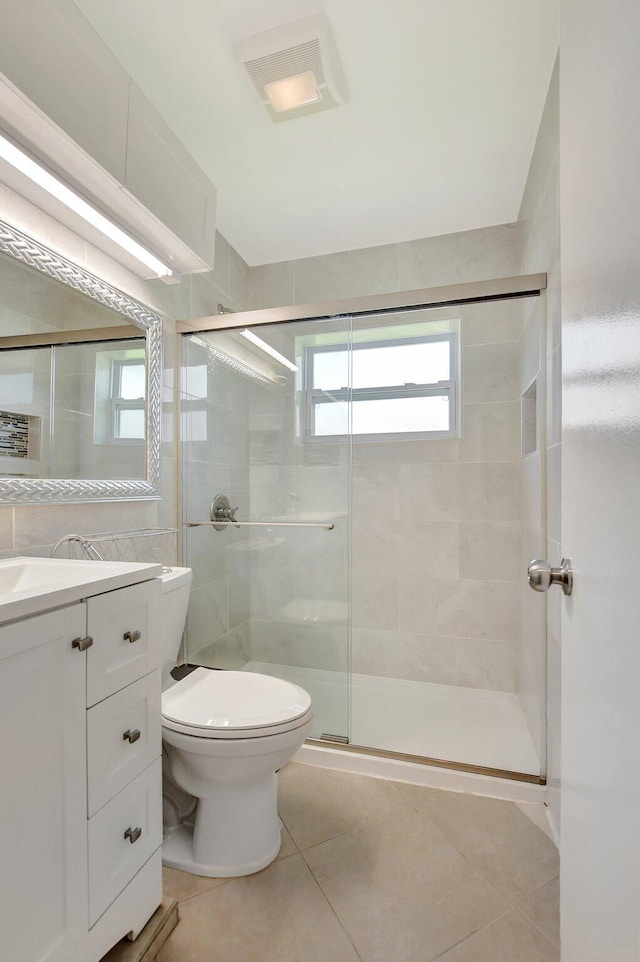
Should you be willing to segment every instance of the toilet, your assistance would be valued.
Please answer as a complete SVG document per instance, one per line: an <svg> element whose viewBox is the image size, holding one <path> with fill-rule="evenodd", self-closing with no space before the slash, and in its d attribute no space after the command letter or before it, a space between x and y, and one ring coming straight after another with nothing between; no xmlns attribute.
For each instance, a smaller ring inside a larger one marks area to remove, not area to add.
<svg viewBox="0 0 640 962"><path fill-rule="evenodd" d="M172 568L161 575L162 675L162 733L168 778L186 798L197 799L197 805L182 805L183 815L164 828L163 864L205 877L237 877L258 871L274 861L280 849L281 825L277 812L277 771L289 761L310 733L313 715L310 695L298 686L280 679L249 672L197 668L176 682L169 673L175 665L187 611L192 575L189 568Z"/></svg>

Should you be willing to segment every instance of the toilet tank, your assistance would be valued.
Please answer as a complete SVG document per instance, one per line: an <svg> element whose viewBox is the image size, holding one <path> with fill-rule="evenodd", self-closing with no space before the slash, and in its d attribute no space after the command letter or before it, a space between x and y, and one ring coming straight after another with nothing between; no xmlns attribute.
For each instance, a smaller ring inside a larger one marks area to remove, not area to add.
<svg viewBox="0 0 640 962"><path fill-rule="evenodd" d="M161 644L160 660L163 691L171 682L170 673L176 663L186 618L192 579L192 572L190 568L178 567L171 567L164 570L160 576L161 586L160 608Z"/></svg>

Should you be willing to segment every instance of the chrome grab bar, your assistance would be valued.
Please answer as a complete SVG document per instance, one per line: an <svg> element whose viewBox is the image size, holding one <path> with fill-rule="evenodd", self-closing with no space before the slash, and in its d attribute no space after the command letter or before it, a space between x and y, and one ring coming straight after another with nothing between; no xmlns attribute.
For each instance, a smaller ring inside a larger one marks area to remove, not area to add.
<svg viewBox="0 0 640 962"><path fill-rule="evenodd" d="M223 527L234 527L249 526L272 527L317 528L329 531L335 529L335 524L331 523L291 522L250 521L238 521L224 520L220 519L215 521L191 522L185 522L185 526L189 528L204 526L212 526L219 530Z"/></svg>

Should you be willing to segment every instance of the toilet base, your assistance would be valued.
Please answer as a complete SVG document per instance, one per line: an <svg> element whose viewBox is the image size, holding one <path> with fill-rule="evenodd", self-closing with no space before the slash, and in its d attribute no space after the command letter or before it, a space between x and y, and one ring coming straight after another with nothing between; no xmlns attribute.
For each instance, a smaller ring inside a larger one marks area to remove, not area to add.
<svg viewBox="0 0 640 962"><path fill-rule="evenodd" d="M216 878L226 878L239 877L255 873L266 867L277 858L281 846L281 840L279 835L277 845L267 855L255 861L239 865L205 865L194 860L193 843L193 828L187 824L183 823L174 828L165 836L162 846L162 861L165 866L200 876Z"/></svg>

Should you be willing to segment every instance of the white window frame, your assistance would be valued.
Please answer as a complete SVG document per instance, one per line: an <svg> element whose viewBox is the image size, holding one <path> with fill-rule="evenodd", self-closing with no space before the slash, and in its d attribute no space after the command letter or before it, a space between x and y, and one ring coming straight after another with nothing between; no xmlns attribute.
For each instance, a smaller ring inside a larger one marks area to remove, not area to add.
<svg viewBox="0 0 640 962"><path fill-rule="evenodd" d="M129 366L143 366L146 373L146 358L113 359L111 370L110 415L110 425L109 438L112 443L123 444L136 444L145 443L146 437L138 438L121 437L118 433L118 421L120 412L124 410L141 410L144 415L146 400L145 396L135 399L125 399L120 396L121 387L122 369Z"/></svg>
<svg viewBox="0 0 640 962"><path fill-rule="evenodd" d="M457 331L402 338L374 340L352 343L307 346L304 351L303 382L303 419L305 440L315 442L334 441L350 436L357 439L373 440L406 439L440 439L455 438L459 436L458 394L459 349ZM419 384L411 383L386 387L353 388L348 386L333 390L313 389L313 366L315 357L321 353L341 351L347 352L382 347L443 341L448 342L450 347L450 380ZM315 435L315 405L321 403L348 402L358 400L379 400L388 398L443 396L449 398L449 429L445 431L401 432L382 432L362 434L355 434L350 431L336 435Z"/></svg>

